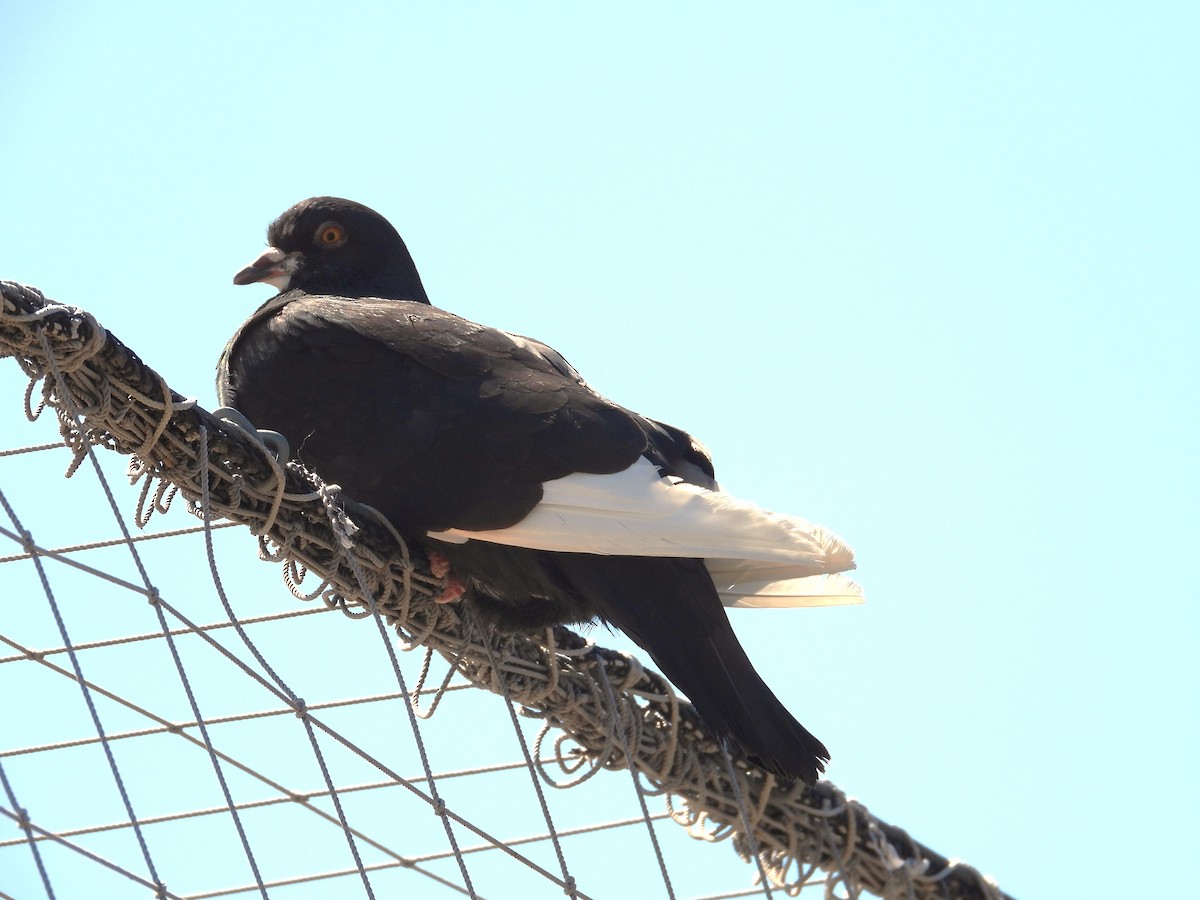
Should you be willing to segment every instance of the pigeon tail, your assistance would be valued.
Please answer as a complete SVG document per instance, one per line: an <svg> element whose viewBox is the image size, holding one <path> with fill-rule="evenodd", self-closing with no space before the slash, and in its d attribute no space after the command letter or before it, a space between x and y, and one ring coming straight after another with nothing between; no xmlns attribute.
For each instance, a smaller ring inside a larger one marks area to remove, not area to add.
<svg viewBox="0 0 1200 900"><path fill-rule="evenodd" d="M593 605L602 619L617 627L647 651L664 676L687 695L710 730L718 737L730 740L750 761L780 776L815 784L829 757L828 750L791 715L756 672L731 627L703 564L695 559L617 558L583 554L564 554L571 562L559 570L577 592ZM546 554L552 561L561 555Z"/></svg>

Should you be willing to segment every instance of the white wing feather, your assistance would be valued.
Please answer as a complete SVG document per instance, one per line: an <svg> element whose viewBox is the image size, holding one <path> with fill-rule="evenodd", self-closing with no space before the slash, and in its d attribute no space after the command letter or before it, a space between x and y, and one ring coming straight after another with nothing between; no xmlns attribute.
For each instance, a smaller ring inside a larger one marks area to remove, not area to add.
<svg viewBox="0 0 1200 900"><path fill-rule="evenodd" d="M634 465L619 473L604 475L577 473L544 484L543 500L520 522L508 528L488 531L451 530L429 534L431 538L456 543L471 539L547 551L595 553L605 555L704 558L724 603L731 606L819 606L863 602L861 588L847 578L817 578L854 568L851 549L828 530L798 518L772 513L729 495L660 476L652 462L641 457Z"/></svg>
<svg viewBox="0 0 1200 900"><path fill-rule="evenodd" d="M722 587L722 583L714 573L714 581L723 604L728 607L753 608L817 607L861 604L865 600L861 586L842 574L817 575L779 581L745 581ZM713 566L706 560L711 574Z"/></svg>

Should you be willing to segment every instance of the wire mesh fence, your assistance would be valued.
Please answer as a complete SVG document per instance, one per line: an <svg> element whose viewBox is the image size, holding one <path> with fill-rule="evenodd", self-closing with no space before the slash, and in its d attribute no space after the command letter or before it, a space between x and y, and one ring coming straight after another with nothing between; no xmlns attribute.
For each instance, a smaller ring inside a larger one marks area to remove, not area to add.
<svg viewBox="0 0 1200 900"><path fill-rule="evenodd" d="M813 789L785 784L726 755L664 681L632 659L557 628L538 641L491 635L432 599L440 583L394 532L296 466L282 467L249 435L196 409L84 312L49 304L34 291L5 283L1 352L22 364L0 374L7 449L0 448L0 570L5 588L0 628L0 762L4 813L14 825L0 842L0 891L20 898L44 896L389 896L404 888L421 896L598 896L615 882L637 886L638 896L723 897L822 892L831 896L964 897L1003 896L971 868L950 863L869 814L826 782ZM21 416L21 393L31 416L44 400L52 407L34 427Z"/></svg>

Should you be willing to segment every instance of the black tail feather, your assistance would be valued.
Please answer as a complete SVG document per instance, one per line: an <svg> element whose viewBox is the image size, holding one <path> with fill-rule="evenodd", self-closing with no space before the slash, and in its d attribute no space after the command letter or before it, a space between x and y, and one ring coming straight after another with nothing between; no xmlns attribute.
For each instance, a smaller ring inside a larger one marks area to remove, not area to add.
<svg viewBox="0 0 1200 900"><path fill-rule="evenodd" d="M554 554L556 567L572 588L594 605L602 618L619 628L648 652L665 677L690 698L700 716L717 736L728 738L750 761L778 775L815 784L829 757L827 749L788 712L755 670L733 632L704 564L695 560L617 557L576 554Z"/></svg>

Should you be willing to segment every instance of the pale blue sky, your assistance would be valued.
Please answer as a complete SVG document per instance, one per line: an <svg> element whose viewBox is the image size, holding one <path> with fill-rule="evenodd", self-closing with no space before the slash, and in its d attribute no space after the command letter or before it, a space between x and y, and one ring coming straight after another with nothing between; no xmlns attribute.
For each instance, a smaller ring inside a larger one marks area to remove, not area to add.
<svg viewBox="0 0 1200 900"><path fill-rule="evenodd" d="M553 343L608 397L692 431L711 447L724 485L759 504L828 523L856 548L869 604L852 610L741 612L732 617L765 678L833 751L832 780L931 847L976 864L1016 896L1184 896L1185 869L1146 867L1188 855L1197 838L1196 717L1196 440L1200 122L1200 13L1193 4L693 4L256 4L211 3L182 12L159 4L7 4L0 95L0 274L87 308L181 391L213 406L212 369L225 339L265 294L229 281L262 248L266 223L294 201L325 192L365 202L388 216L406 238L434 302L465 316ZM6 445L45 440L46 426L9 438Z"/></svg>

